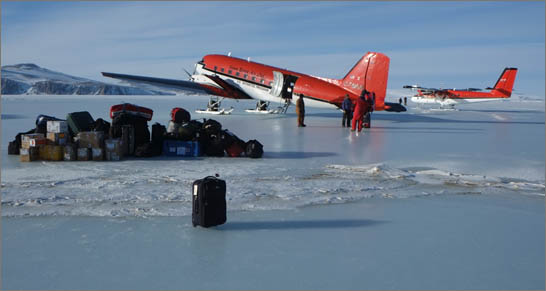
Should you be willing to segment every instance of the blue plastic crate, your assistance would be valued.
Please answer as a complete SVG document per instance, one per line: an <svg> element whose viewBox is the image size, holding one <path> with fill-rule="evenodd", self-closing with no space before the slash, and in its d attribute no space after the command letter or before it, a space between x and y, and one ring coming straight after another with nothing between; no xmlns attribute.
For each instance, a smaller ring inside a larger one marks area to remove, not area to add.
<svg viewBox="0 0 546 291"><path fill-rule="evenodd" d="M163 154L167 156L193 157L201 156L200 155L199 143L196 141L185 141L169 140L165 140L163 144Z"/></svg>

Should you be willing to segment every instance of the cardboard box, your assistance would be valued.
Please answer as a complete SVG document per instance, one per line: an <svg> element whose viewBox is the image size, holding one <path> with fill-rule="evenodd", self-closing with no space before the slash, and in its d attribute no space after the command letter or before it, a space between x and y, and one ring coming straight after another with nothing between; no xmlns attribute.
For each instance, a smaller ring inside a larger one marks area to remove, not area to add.
<svg viewBox="0 0 546 291"><path fill-rule="evenodd" d="M48 132L47 135L47 140L53 144L56 145L66 145L68 140L68 133L61 132L61 133Z"/></svg>
<svg viewBox="0 0 546 291"><path fill-rule="evenodd" d="M122 157L115 152L110 152L106 151L105 154L107 162L108 161L120 161Z"/></svg>
<svg viewBox="0 0 546 291"><path fill-rule="evenodd" d="M20 151L20 161L23 162L29 162L39 160L39 149L38 147L34 147L32 148L21 148Z"/></svg>
<svg viewBox="0 0 546 291"><path fill-rule="evenodd" d="M23 142L27 141L28 142L32 139L41 138L45 138L44 135L44 134L39 133L35 133L33 134L25 134L21 136L21 141Z"/></svg>
<svg viewBox="0 0 546 291"><path fill-rule="evenodd" d="M65 161L73 161L77 160L77 156L76 151L77 153L77 148L75 144L68 144L64 146L63 155L64 162Z"/></svg>
<svg viewBox="0 0 546 291"><path fill-rule="evenodd" d="M120 160L124 153L121 141L121 139L109 139L105 140L105 150L106 160L113 161L111 160L116 161Z"/></svg>
<svg viewBox="0 0 546 291"><path fill-rule="evenodd" d="M50 133L67 133L68 135L68 125L66 121L47 121L47 132Z"/></svg>
<svg viewBox="0 0 546 291"><path fill-rule="evenodd" d="M92 159L95 161L103 161L104 159L104 150L101 148L93 148L91 149L92 153Z"/></svg>
<svg viewBox="0 0 546 291"><path fill-rule="evenodd" d="M37 147L41 145L45 145L46 144L46 140L43 134L26 134L21 136L21 148L29 149L29 148L33 147Z"/></svg>
<svg viewBox="0 0 546 291"><path fill-rule="evenodd" d="M80 161L89 161L91 156L91 150L88 148L78 148L77 151L77 160Z"/></svg>
<svg viewBox="0 0 546 291"><path fill-rule="evenodd" d="M104 143L104 132L98 132L88 131L86 132L81 132L77 134L78 144L79 148L102 148Z"/></svg>

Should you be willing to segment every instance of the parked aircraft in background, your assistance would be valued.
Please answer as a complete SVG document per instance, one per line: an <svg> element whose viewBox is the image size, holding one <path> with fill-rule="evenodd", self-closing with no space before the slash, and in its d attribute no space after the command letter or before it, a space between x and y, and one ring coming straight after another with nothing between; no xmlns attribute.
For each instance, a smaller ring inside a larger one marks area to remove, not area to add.
<svg viewBox="0 0 546 291"><path fill-rule="evenodd" d="M486 88L485 90L491 90L488 92L479 92L483 90L477 88L459 89L447 89L425 88L415 85L407 85L402 87L417 91L417 94L411 97L411 101L418 103L439 103L442 108L447 106L454 107L456 104L497 100L499 99L510 98L517 73L517 68L505 68L501 75L494 86Z"/></svg>
<svg viewBox="0 0 546 291"><path fill-rule="evenodd" d="M298 95L303 94L306 106L339 109L346 93L354 100L366 90L375 94L375 111L383 110L400 112L406 110L403 106L397 103L384 103L385 99L390 59L385 54L374 52L367 52L342 79L332 79L312 76L246 60L224 55L207 55L195 65L195 70L188 81L156 78L103 72L103 76L124 80L139 85L152 85L158 87L165 87L179 91L191 91L211 95L207 109L200 112L221 114L229 112L219 108L221 102L224 98L237 99L253 99L258 100L257 111L265 111L269 113L285 112L290 105L295 103ZM268 110L266 105L271 102L280 104L277 110Z"/></svg>

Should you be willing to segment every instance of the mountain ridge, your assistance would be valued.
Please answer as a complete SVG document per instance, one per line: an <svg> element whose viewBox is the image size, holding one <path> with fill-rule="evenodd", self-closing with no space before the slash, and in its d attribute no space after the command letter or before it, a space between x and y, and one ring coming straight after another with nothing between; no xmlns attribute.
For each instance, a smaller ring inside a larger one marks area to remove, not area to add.
<svg viewBox="0 0 546 291"><path fill-rule="evenodd" d="M39 66L33 63L20 63L20 64L1 66L1 94L6 95L174 95L170 92L155 90L144 89L127 86L106 83L74 76L51 70Z"/></svg>

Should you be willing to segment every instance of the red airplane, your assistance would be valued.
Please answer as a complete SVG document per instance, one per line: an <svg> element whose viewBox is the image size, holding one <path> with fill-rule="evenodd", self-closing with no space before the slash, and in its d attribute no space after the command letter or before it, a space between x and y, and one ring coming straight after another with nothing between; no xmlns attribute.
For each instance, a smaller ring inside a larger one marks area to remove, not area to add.
<svg viewBox="0 0 546 291"><path fill-rule="evenodd" d="M374 110L378 111L382 110L399 112L407 109L396 103L384 103L386 90L390 60L385 54L373 52L368 52L354 66L343 79L333 79L317 77L291 71L234 57L222 55L207 55L195 65L195 70L189 81L166 79L102 72L103 76L119 79L138 84L150 85L182 91L190 91L212 95L207 110L197 112L216 113L229 113L223 110L218 110L220 103L224 98L239 99L253 99L258 100L257 111L272 113L285 112L290 104L295 104L298 95L303 94L306 106L325 108L339 109L346 94L353 100L357 98L366 90L375 94L375 105ZM281 106L276 110L266 110L268 102L278 102Z"/></svg>
<svg viewBox="0 0 546 291"><path fill-rule="evenodd" d="M517 68L505 68L498 80L493 88L489 87L485 90L492 90L488 92L478 92L482 90L476 88L460 89L445 89L425 88L414 85L407 85L402 88L408 88L413 90L417 90L417 94L412 97L411 101L418 103L439 103L441 107L447 106L454 107L455 104L489 101L507 98L510 98L517 73Z"/></svg>

